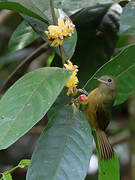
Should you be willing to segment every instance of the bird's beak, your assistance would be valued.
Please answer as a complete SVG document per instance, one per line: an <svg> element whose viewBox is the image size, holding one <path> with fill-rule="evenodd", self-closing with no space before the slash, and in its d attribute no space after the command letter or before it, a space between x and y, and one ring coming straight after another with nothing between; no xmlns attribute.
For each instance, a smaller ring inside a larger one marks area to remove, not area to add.
<svg viewBox="0 0 135 180"><path fill-rule="evenodd" d="M106 84L106 83L107 82L102 79L95 77L94 76L94 80L97 80L98 82Z"/></svg>
<svg viewBox="0 0 135 180"><path fill-rule="evenodd" d="M100 78L95 77L92 79L96 80Z"/></svg>

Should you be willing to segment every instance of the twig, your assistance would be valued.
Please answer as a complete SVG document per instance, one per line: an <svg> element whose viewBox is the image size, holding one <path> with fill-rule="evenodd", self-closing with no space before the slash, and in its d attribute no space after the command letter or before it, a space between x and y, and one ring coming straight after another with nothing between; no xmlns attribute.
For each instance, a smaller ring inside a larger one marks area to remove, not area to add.
<svg viewBox="0 0 135 180"><path fill-rule="evenodd" d="M54 26L55 25L57 25L56 17L54 7L53 0L50 0L50 4L51 12ZM62 46L59 46L60 55L61 55L62 61L63 67L65 63L65 60L63 48Z"/></svg>
<svg viewBox="0 0 135 180"><path fill-rule="evenodd" d="M64 52L62 46L59 46L59 50L61 55L62 61L63 66L65 63Z"/></svg>
<svg viewBox="0 0 135 180"><path fill-rule="evenodd" d="M67 62L69 59L68 55L67 55L63 46L62 47L63 53L65 56L65 61Z"/></svg>
<svg viewBox="0 0 135 180"><path fill-rule="evenodd" d="M19 64L19 65L15 70L10 76L7 80L4 85L0 91L0 94L2 94L15 82L22 76L29 65L34 59L35 61L35 58L39 57L39 56L50 48L48 44L46 43L45 43L42 45L33 52L32 54L25 58L23 62Z"/></svg>
<svg viewBox="0 0 135 180"><path fill-rule="evenodd" d="M50 5L52 16L54 26L55 25L57 25L57 23L55 13L54 7L53 0L50 0Z"/></svg>
<svg viewBox="0 0 135 180"><path fill-rule="evenodd" d="M0 24L4 23L7 19L8 20L9 17L14 15L18 16L17 15L19 16L20 15L16 13L16 12L8 10L3 10L1 11L0 12Z"/></svg>

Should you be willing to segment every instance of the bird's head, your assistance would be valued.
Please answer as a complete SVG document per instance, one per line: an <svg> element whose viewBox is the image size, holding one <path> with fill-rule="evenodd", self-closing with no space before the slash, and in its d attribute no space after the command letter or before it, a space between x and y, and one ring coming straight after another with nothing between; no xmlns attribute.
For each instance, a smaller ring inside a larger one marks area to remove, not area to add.
<svg viewBox="0 0 135 180"><path fill-rule="evenodd" d="M111 91L115 92L113 91L117 92L118 90L118 84L117 80L113 77L109 75L104 75L98 78L93 78L96 79L99 83L99 88L100 88L104 91L110 91L111 93Z"/></svg>

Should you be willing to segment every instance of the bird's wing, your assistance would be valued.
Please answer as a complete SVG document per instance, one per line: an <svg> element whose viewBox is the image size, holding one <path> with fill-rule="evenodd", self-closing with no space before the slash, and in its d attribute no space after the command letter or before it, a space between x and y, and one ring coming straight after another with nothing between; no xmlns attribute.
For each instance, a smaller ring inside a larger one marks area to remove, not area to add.
<svg viewBox="0 0 135 180"><path fill-rule="evenodd" d="M96 115L97 121L100 129L105 130L107 127L109 123L110 115L110 111L105 110L102 104L99 104L97 108Z"/></svg>

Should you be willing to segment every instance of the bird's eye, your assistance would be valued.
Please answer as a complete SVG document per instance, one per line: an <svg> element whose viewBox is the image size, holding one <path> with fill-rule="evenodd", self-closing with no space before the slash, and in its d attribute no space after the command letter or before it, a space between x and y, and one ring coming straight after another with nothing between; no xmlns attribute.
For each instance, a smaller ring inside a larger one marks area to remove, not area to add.
<svg viewBox="0 0 135 180"><path fill-rule="evenodd" d="M108 79L108 82L112 82L112 79Z"/></svg>

